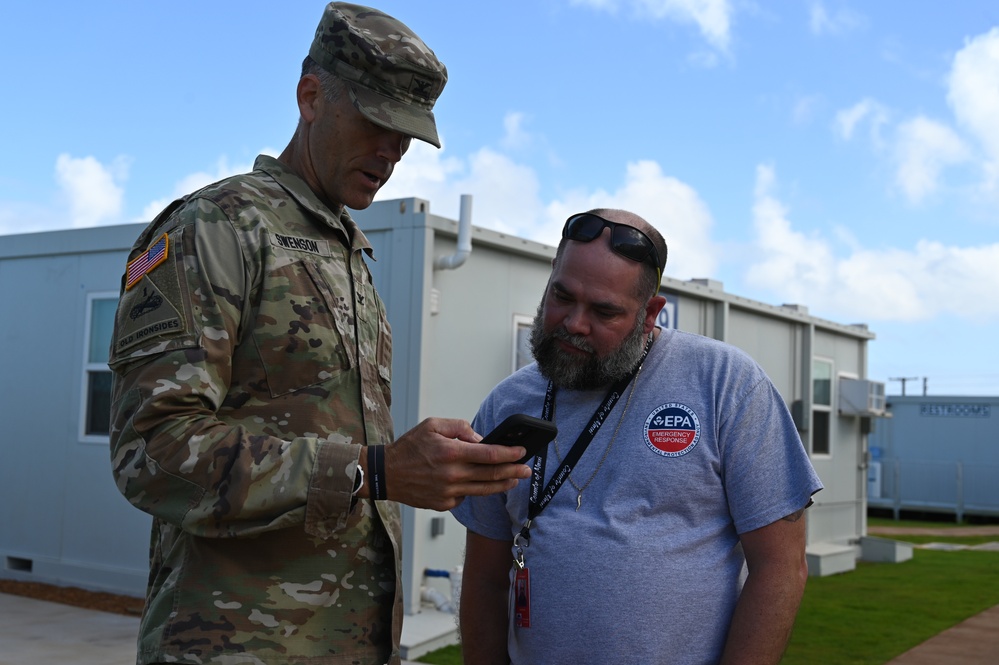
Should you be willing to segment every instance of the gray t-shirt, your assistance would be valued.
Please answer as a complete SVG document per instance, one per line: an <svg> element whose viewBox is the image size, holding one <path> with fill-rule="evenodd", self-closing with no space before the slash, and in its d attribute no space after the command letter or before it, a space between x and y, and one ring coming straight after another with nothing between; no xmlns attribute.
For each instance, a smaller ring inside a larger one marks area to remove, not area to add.
<svg viewBox="0 0 999 665"><path fill-rule="evenodd" d="M745 562L738 534L758 529L804 507L822 486L807 457L785 403L761 368L745 353L729 345L692 334L663 329L635 382L629 385L573 471L572 478L582 495L567 481L533 524L523 558L530 573L530 628L512 627L508 647L513 665L604 663L710 663L719 661L733 610L745 577ZM451 512L472 532L494 539L512 541L527 519L530 480L524 480L512 491L487 497L470 497ZM504 380L483 402L473 424L478 432L487 432L513 412L540 416L547 384L534 363ZM560 391L555 395L555 420L560 434L547 450L545 484L605 398L605 391ZM612 449L597 470L613 437Z"/></svg>

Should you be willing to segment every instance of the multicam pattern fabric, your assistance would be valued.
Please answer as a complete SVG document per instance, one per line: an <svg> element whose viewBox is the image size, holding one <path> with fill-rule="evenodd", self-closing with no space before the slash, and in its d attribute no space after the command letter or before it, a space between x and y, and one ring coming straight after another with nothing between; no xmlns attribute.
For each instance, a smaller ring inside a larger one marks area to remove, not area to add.
<svg viewBox="0 0 999 665"><path fill-rule="evenodd" d="M441 147L432 110L447 81L447 70L434 53L410 28L397 19L373 8L341 2L331 2L325 8L310 48L310 57L327 70L337 75L348 83L353 103L368 119L376 124L423 140L437 147Z"/></svg>
<svg viewBox="0 0 999 665"><path fill-rule="evenodd" d="M169 256L120 297L109 363L114 373L111 444L112 469L119 489L132 504L154 516L147 602L140 629L138 663L398 663L402 619L399 506L362 499L352 506L351 494L360 447L393 440L390 406L391 332L361 252L371 252L370 244L346 212L337 218L299 178L270 157L260 156L252 173L219 182L171 205L144 232L131 251L130 260L148 250L165 232L169 238Z"/></svg>

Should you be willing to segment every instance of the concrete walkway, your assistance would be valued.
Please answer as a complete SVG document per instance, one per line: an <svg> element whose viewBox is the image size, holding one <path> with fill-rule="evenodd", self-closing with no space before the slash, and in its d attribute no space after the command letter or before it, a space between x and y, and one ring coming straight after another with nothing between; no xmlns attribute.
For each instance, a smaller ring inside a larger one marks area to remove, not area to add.
<svg viewBox="0 0 999 665"><path fill-rule="evenodd" d="M134 665L136 652L136 638L139 622L139 618L90 610L14 595L0 594L0 665L40 665L57 664L94 665Z"/></svg>
<svg viewBox="0 0 999 665"><path fill-rule="evenodd" d="M890 661L887 665L999 665L999 605L970 618L919 645Z"/></svg>
<svg viewBox="0 0 999 665"><path fill-rule="evenodd" d="M999 605L964 621L891 660L887 665L999 665ZM872 526L867 529L870 535L900 538L904 540L905 535L936 536L999 536L999 526L995 525L978 526L910 527ZM988 548L987 544L976 548Z"/></svg>
<svg viewBox="0 0 999 665"><path fill-rule="evenodd" d="M46 665L52 663L80 665L132 665L135 661L135 640L139 622L138 618L85 609L8 594L0 594L0 665ZM999 665L999 604L947 630L892 660L887 665Z"/></svg>
<svg viewBox="0 0 999 665"><path fill-rule="evenodd" d="M91 610L14 595L0 593L0 665L134 665L136 654L136 639L139 623L139 618ZM404 665L418 665L405 662Z"/></svg>
<svg viewBox="0 0 999 665"><path fill-rule="evenodd" d="M132 665L135 661L135 641L138 624L137 618L74 607L7 594L0 594L0 665L45 665L57 663L79 665ZM957 625L890 661L889 665L996 665L999 661L999 605Z"/></svg>

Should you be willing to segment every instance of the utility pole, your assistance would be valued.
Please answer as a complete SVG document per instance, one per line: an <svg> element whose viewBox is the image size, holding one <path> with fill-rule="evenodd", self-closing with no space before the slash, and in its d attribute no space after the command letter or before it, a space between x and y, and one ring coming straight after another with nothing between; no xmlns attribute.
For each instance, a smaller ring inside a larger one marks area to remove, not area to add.
<svg viewBox="0 0 999 665"><path fill-rule="evenodd" d="M927 396L928 390L928 377L923 377L923 387L922 394L924 397Z"/></svg>
<svg viewBox="0 0 999 665"><path fill-rule="evenodd" d="M914 381L919 379L921 377L890 377L889 381L901 381L902 397L906 396L906 385L907 381Z"/></svg>

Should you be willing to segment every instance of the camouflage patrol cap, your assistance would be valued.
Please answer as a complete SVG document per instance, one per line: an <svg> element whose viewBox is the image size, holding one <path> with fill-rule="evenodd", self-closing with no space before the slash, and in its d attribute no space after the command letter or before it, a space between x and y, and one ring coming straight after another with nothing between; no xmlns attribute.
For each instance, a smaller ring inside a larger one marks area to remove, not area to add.
<svg viewBox="0 0 999 665"><path fill-rule="evenodd" d="M418 36L400 21L376 9L342 2L330 2L325 9L309 53L314 61L346 82L354 105L368 119L378 125L425 141L441 148L432 109L447 81L446 68Z"/></svg>

